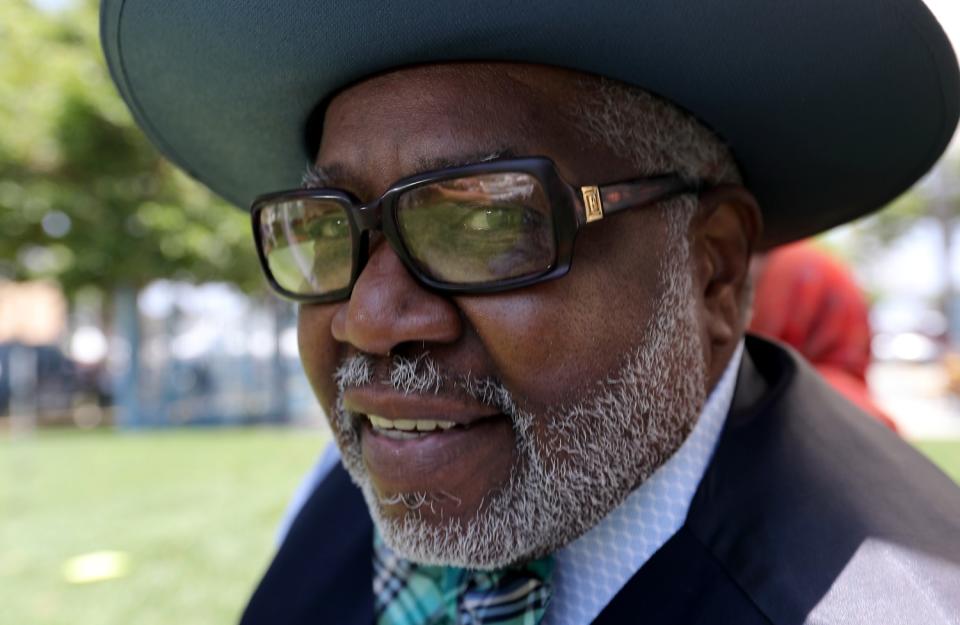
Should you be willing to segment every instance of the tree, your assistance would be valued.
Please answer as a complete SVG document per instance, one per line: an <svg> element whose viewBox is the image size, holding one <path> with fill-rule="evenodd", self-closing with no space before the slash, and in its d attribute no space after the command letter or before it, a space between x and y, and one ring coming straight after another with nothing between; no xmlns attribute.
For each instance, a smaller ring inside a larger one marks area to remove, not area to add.
<svg viewBox="0 0 960 625"><path fill-rule="evenodd" d="M110 80L98 43L96 1L86 0L54 13L41 11L27 0L5 0L0 10L0 273L16 279L49 278L60 283L68 295L91 284L107 292L120 288L138 289L151 280L162 277L195 281L231 280L249 291L261 286L247 215L212 195L163 160L137 129Z"/></svg>

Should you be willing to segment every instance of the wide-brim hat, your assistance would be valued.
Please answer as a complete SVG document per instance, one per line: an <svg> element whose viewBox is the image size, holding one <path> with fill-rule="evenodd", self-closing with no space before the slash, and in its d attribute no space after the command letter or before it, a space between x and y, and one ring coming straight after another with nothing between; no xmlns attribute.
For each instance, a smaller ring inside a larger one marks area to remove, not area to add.
<svg viewBox="0 0 960 625"><path fill-rule="evenodd" d="M942 29L920 0L515 0L282 0L104 0L101 12L102 42L113 77L140 126L165 156L224 198L245 208L258 194L297 186L318 139L308 131L322 105L339 90L366 77L402 66L454 60L510 60L560 66L618 79L660 95L691 112L728 143L765 216L765 247L810 235L880 208L905 190L931 167L947 146L960 114L960 83L956 57Z"/></svg>

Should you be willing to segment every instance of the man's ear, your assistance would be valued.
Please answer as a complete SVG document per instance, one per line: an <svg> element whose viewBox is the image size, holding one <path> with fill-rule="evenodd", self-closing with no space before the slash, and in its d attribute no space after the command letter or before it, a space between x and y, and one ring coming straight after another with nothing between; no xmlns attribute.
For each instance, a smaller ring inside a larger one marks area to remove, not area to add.
<svg viewBox="0 0 960 625"><path fill-rule="evenodd" d="M702 297L706 333L710 344L705 346L711 357L711 362L726 361L725 353L733 348L743 331L748 303L745 296L748 288L750 256L758 244L762 229L762 218L757 201L751 193L740 185L720 185L700 194L700 208L693 224L692 241L697 267L698 284Z"/></svg>

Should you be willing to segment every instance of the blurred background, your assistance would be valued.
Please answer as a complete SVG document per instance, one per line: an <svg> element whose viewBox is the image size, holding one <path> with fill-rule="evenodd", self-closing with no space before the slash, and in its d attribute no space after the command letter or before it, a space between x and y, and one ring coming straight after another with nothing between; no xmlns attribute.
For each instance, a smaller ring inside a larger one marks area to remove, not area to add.
<svg viewBox="0 0 960 625"><path fill-rule="evenodd" d="M295 331L296 309L268 294L257 266L246 215L206 192L160 158L135 127L109 79L98 45L97 3L92 0L4 0L0 6L0 622L40 624L234 623L274 548L275 532L287 500L328 439L321 413L299 369ZM869 309L867 391L879 414L951 475L960 480L960 144L958 140L929 176L883 212L822 236L812 244L845 264ZM955 43L960 43L960 4L954 0L927 0Z"/></svg>

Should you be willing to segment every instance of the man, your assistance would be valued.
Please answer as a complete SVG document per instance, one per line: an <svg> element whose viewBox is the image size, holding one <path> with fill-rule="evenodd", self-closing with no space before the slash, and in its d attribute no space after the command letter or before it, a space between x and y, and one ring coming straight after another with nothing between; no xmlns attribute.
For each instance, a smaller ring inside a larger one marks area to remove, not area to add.
<svg viewBox="0 0 960 625"><path fill-rule="evenodd" d="M956 623L960 609L960 496L947 477L837 396L790 351L755 339L743 340L750 252L810 234L878 207L910 185L940 155L957 122L959 93L956 60L936 22L916 0L844 4L813 1L773 9L759 3L546 3L422 6L394 3L232 5L105 1L103 19L105 50L121 92L149 135L170 157L221 194L251 206L256 243L269 281L279 293L300 301L299 337L304 369L329 417L343 464L324 468L244 616L244 623ZM312 161L300 190L288 180L301 155Z"/></svg>

